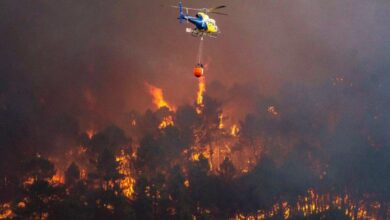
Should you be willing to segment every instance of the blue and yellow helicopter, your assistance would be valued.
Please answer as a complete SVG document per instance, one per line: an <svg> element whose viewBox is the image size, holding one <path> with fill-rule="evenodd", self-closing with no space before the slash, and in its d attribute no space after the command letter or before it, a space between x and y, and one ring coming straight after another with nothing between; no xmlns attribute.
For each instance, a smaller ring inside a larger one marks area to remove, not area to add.
<svg viewBox="0 0 390 220"><path fill-rule="evenodd" d="M209 8L203 8L203 9L183 7L182 2L181 3L180 1L178 6L171 6L179 9L179 16L178 18L181 24L185 20L195 25L196 26L192 29L190 28L186 28L186 32L191 33L193 36L198 37L203 37L204 35L212 37L216 37L220 32L216 23L214 19L210 18L207 14L207 13L211 13L223 15L227 15L227 14L219 12L216 11L216 10L227 7L225 5L217 6L219 7ZM189 10L197 11L195 17L187 15ZM187 14L184 14L183 10L185 10Z"/></svg>

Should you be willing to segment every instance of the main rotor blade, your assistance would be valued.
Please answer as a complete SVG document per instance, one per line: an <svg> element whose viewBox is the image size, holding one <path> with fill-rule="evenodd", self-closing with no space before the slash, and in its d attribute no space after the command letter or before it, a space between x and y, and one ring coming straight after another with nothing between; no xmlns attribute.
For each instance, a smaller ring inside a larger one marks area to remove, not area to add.
<svg viewBox="0 0 390 220"><path fill-rule="evenodd" d="M182 7L183 10L187 10L198 11L202 11L203 9L194 8ZM174 5L170 6L174 8L180 8L177 6L172 6Z"/></svg>
<svg viewBox="0 0 390 220"><path fill-rule="evenodd" d="M222 8L223 8L227 7L224 5L220 5L222 6L218 6L213 8L196 8L182 7L182 9L188 11L188 10L201 12L210 13L218 14L223 15L228 15L228 14L220 12L218 12L214 11ZM178 6L172 5L170 6L174 8L179 8Z"/></svg>
<svg viewBox="0 0 390 220"><path fill-rule="evenodd" d="M214 7L212 8L208 8L207 11L210 12L223 8L227 7L225 5L221 5L221 6Z"/></svg>
<svg viewBox="0 0 390 220"><path fill-rule="evenodd" d="M222 15L227 15L229 14L218 12L210 12L210 13Z"/></svg>

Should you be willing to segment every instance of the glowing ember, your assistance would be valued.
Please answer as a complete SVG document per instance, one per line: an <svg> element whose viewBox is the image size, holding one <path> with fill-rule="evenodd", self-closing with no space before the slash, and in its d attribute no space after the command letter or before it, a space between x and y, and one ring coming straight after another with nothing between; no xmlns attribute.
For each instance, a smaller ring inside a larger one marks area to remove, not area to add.
<svg viewBox="0 0 390 220"><path fill-rule="evenodd" d="M114 206L111 204L104 204L104 208L105 206L108 210L113 211L114 210Z"/></svg>
<svg viewBox="0 0 390 220"><path fill-rule="evenodd" d="M21 201L17 204L18 208L25 208L26 204L24 201Z"/></svg>
<svg viewBox="0 0 390 220"><path fill-rule="evenodd" d="M87 148L85 147L82 147L78 148L78 153L77 151L78 155L80 155L85 154L87 150Z"/></svg>
<svg viewBox="0 0 390 220"><path fill-rule="evenodd" d="M8 203L6 203L1 205L0 206L0 219L8 219L12 218L13 214L11 207L12 206Z"/></svg>
<svg viewBox="0 0 390 220"><path fill-rule="evenodd" d="M275 116L276 116L280 113L278 113L275 106L269 106L267 110L269 113Z"/></svg>
<svg viewBox="0 0 390 220"><path fill-rule="evenodd" d="M167 102L164 98L162 89L159 88L154 86L147 83L145 83L149 91L149 92L153 97L153 102L156 106L158 108L167 107L170 111L174 111L174 107Z"/></svg>
<svg viewBox="0 0 390 220"><path fill-rule="evenodd" d="M184 181L184 185L187 189L190 185L190 184L189 180L186 180Z"/></svg>
<svg viewBox="0 0 390 220"><path fill-rule="evenodd" d="M80 172L80 178L84 180L87 179L87 170L85 169L81 169Z"/></svg>
<svg viewBox="0 0 390 220"><path fill-rule="evenodd" d="M35 182L35 178L33 177L29 177L22 183L25 185L31 185Z"/></svg>

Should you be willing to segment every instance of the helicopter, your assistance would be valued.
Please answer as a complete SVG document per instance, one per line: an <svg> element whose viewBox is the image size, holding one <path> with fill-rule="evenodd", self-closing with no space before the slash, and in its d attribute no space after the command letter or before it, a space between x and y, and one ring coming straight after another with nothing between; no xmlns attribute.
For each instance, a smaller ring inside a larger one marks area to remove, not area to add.
<svg viewBox="0 0 390 220"><path fill-rule="evenodd" d="M201 9L197 8L193 8L183 7L182 2L181 3L180 1L178 6L171 6L179 9L179 16L178 18L181 24L182 22L186 20L186 21L191 23L195 25L194 29L190 28L186 28L186 32L192 34L192 36L197 37L203 37L204 35L216 38L219 33L221 33L219 30L215 20L209 17L207 13L212 13L222 15L227 15L227 14L215 11L217 10L225 7L227 6L223 5L211 8L205 8ZM187 15L189 10L196 11L197 11L195 17ZM183 9L186 10L186 14L184 14Z"/></svg>

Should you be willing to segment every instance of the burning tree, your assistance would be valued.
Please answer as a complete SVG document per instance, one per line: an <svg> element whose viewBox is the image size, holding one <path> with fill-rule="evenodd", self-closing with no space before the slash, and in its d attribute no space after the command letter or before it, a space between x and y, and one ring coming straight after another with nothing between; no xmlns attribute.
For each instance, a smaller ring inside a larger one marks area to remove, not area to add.
<svg viewBox="0 0 390 220"><path fill-rule="evenodd" d="M134 111L128 115L126 128L111 125L98 129L88 129L78 135L77 144L65 157L72 159L65 162L49 155L47 159L39 154L24 162L19 177L18 192L12 201L2 204L0 218L59 219L269 219L313 219L326 218L349 219L386 219L389 215L389 192L387 179L389 151L383 147L378 147L376 138L366 136L366 131L353 130L346 132L353 122L339 112L331 112L332 118L327 112L296 105L284 99L285 95L272 99L264 98L253 113L248 115L241 121L231 121L229 115L224 112L224 102L209 96L205 92L204 77L200 82L194 104L174 107L164 99L163 90L155 86L147 84L156 108L142 113ZM296 98L310 102L307 92ZM332 126L328 126L329 116L332 120ZM334 118L339 118L340 122L333 122ZM340 147L344 143L349 147Z"/></svg>

